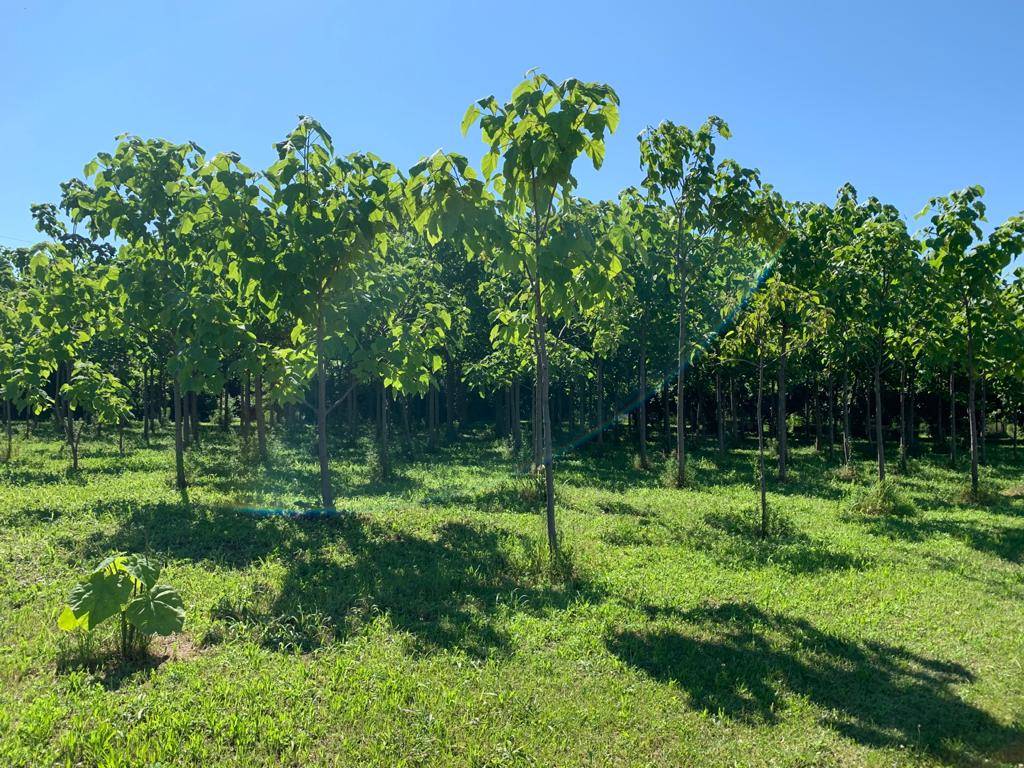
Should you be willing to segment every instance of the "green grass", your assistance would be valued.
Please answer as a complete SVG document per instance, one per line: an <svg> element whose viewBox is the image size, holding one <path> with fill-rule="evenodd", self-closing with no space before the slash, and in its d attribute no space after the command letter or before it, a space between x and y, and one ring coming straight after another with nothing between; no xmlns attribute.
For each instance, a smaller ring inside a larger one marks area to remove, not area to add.
<svg viewBox="0 0 1024 768"><path fill-rule="evenodd" d="M852 503L872 481L871 457L863 453L858 482L842 482L824 459L797 448L791 482L769 487L776 536L757 540L751 450L738 451L719 465L710 449L693 460L694 489L664 489L659 468L640 473L627 447L586 448L557 463L558 513L568 561L557 575L547 563L537 492L529 479L516 478L504 447L475 435L420 461L399 462L392 482L375 481L365 446L336 446L334 472L341 517L315 520L253 517L242 508L315 508L317 479L309 450L274 443L270 469L255 469L232 440L210 427L206 446L187 457L192 486L186 500L172 489L172 456L165 436L149 450L133 434L127 458L118 457L112 441L88 440L77 476L52 439L17 440L14 460L0 472L0 766L612 765L903 765L1015 763L1024 760L1024 503L1019 493L1024 467L1000 447L990 447L986 481L997 492L980 505L962 501L963 473L946 470L940 457L921 457L894 483L913 511L905 515L859 514ZM119 665L104 634L84 651L54 626L58 610L83 570L114 550L145 551L166 560L164 580L181 588L189 612L184 634L154 643L148 661Z"/></svg>

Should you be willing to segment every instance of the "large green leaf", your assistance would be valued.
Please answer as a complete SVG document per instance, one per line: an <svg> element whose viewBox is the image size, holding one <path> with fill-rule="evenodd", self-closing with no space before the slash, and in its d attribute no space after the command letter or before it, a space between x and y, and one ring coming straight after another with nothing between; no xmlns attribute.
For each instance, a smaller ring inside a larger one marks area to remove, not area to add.
<svg viewBox="0 0 1024 768"><path fill-rule="evenodd" d="M127 620L144 634L168 635L181 630L184 624L185 614L183 602L179 594L173 587L158 584L148 591L136 597L126 606L125 613Z"/></svg>
<svg viewBox="0 0 1024 768"><path fill-rule="evenodd" d="M131 598L133 583L125 572L104 570L95 572L85 581L76 586L69 595L67 608L58 619L58 627L69 630L79 626L91 630L108 618L120 612L121 606ZM66 615L69 608L72 616Z"/></svg>

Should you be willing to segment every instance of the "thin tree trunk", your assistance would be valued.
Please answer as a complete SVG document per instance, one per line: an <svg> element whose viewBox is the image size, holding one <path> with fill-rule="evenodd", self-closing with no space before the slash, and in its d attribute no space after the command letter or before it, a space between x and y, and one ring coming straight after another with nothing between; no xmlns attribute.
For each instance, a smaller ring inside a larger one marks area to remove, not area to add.
<svg viewBox="0 0 1024 768"><path fill-rule="evenodd" d="M766 476L763 421L763 395L764 363L759 357L758 364L758 378L756 415L758 442L758 465L760 500L760 535L762 539L767 536L768 522L768 511L766 497Z"/></svg>
<svg viewBox="0 0 1024 768"><path fill-rule="evenodd" d="M150 443L151 409L150 372L148 366L143 365L143 378L141 398L142 402L143 428L143 436L145 445L148 447Z"/></svg>
<svg viewBox="0 0 1024 768"><path fill-rule="evenodd" d="M730 414L731 438L732 443L736 445L738 438L738 431L737 416L734 387L734 379L731 375L729 378L729 392Z"/></svg>
<svg viewBox="0 0 1024 768"><path fill-rule="evenodd" d="M335 505L331 483L327 441L327 387L326 352L324 346L325 326L322 305L318 313L316 337L317 375L317 436L318 456L321 485L321 498L324 510L334 511Z"/></svg>
<svg viewBox="0 0 1024 768"><path fill-rule="evenodd" d="M907 408L907 384L908 378L905 364L901 364L900 377L900 431L899 464L901 472L906 472L907 468L907 461L909 450L909 435L908 428L909 426Z"/></svg>
<svg viewBox="0 0 1024 768"><path fill-rule="evenodd" d="M686 273L681 252L677 257L680 285L678 326L677 371L676 437L676 485L683 488L686 483L686 446L685 442L686 432L685 382L686 374L686 348L688 339Z"/></svg>
<svg viewBox="0 0 1024 768"><path fill-rule="evenodd" d="M594 428L597 432L597 444L602 445L604 441L604 428L603 420L604 412L603 389L603 360L599 357L596 362L595 391L595 401Z"/></svg>
<svg viewBox="0 0 1024 768"><path fill-rule="evenodd" d="M180 378L175 375L173 387L173 401L175 440L175 453L176 487L179 491L185 490L187 486L184 468L184 444L182 404L182 396Z"/></svg>
<svg viewBox="0 0 1024 768"><path fill-rule="evenodd" d="M955 373L951 368L949 380L949 397L950 401L949 424L949 459L952 466L956 466L957 460L956 414L956 402Z"/></svg>
<svg viewBox="0 0 1024 768"><path fill-rule="evenodd" d="M381 479L385 481L390 479L390 459L388 439L389 422L388 413L388 396L382 380L379 386L378 395L379 421L378 428L379 460Z"/></svg>
<svg viewBox="0 0 1024 768"><path fill-rule="evenodd" d="M661 432L664 456L670 455L670 410L667 381L663 380L661 386L661 403L662 407L661 416Z"/></svg>
<svg viewBox="0 0 1024 768"><path fill-rule="evenodd" d="M725 426L725 414L722 391L720 370L716 365L715 375L716 397L716 407L718 442L718 448L720 456L724 457L726 453Z"/></svg>
<svg viewBox="0 0 1024 768"><path fill-rule="evenodd" d="M844 369L842 396L843 428L843 453L844 465L849 465L852 457L851 412L851 387L848 367Z"/></svg>
<svg viewBox="0 0 1024 768"><path fill-rule="evenodd" d="M640 399L639 408L637 413L638 425L639 461L642 469L647 470L650 466L647 450L647 382L646 359L646 323L645 318L641 316L640 345L638 364L639 368L639 379Z"/></svg>
<svg viewBox="0 0 1024 768"><path fill-rule="evenodd" d="M974 343L972 321L969 307L965 306L965 310L967 329L967 348L969 385L968 394L968 428L970 439L971 469L971 484L972 494L977 495L979 486L979 455L976 406L976 374L974 354Z"/></svg>
<svg viewBox="0 0 1024 768"><path fill-rule="evenodd" d="M255 419L256 425L258 457L261 462L266 462L267 458L266 427L264 408L264 403L263 378L261 373L258 373L255 378Z"/></svg>
<svg viewBox="0 0 1024 768"><path fill-rule="evenodd" d="M5 399L4 404L5 431L6 439L6 446L5 461L10 462L12 455L12 448L13 436L11 418L11 403L9 399Z"/></svg>
<svg viewBox="0 0 1024 768"><path fill-rule="evenodd" d="M511 424L514 454L518 456L522 449L522 434L520 408L521 390L519 378L515 377L511 386Z"/></svg>
<svg viewBox="0 0 1024 768"><path fill-rule="evenodd" d="M831 371L827 378L827 410L828 432L828 453L829 461L832 462L834 458L835 432L834 397L834 383Z"/></svg>
<svg viewBox="0 0 1024 768"><path fill-rule="evenodd" d="M193 442L196 447L200 447L200 423L198 411L198 392L192 392L189 396L189 400L191 412L190 420L191 426L191 433Z"/></svg>
<svg viewBox="0 0 1024 768"><path fill-rule="evenodd" d="M546 517L549 550L553 556L558 553L558 543L555 514L554 497L553 450L549 406L549 378L547 351L546 322L542 306L540 276L533 280L536 331L537 373L539 394L538 398L541 432L542 449L545 477Z"/></svg>
<svg viewBox="0 0 1024 768"><path fill-rule="evenodd" d="M778 480L783 483L787 478L788 449L787 444L786 393L786 370L788 353L787 346L787 329L784 322L780 334L780 351L777 392L777 414L778 468Z"/></svg>
<svg viewBox="0 0 1024 768"><path fill-rule="evenodd" d="M876 359L874 374L875 420L875 429L877 456L878 479L881 481L885 479L885 459L883 425L881 394L881 352Z"/></svg>
<svg viewBox="0 0 1024 768"><path fill-rule="evenodd" d="M814 440L815 452L819 454L822 452L823 434L822 421L822 412L820 399L819 380L816 375L813 380L813 400L814 432L815 438Z"/></svg>
<svg viewBox="0 0 1024 768"><path fill-rule="evenodd" d="M987 392L985 375L980 375L980 403L978 407L978 426L979 434L978 438L979 446L979 460L982 465L986 464L987 405Z"/></svg>

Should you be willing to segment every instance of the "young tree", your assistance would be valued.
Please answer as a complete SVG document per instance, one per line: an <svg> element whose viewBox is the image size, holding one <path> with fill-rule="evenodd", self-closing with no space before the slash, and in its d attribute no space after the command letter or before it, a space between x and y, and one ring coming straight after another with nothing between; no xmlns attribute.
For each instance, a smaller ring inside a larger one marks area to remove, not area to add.
<svg viewBox="0 0 1024 768"><path fill-rule="evenodd" d="M953 300L948 309L953 320L952 326L964 339L968 380L968 417L971 463L970 473L972 494L978 494L979 474L978 425L976 395L978 370L979 332L983 318L999 289L1001 273L1024 248L1024 215L1014 216L998 226L984 240L980 224L985 221L984 189L976 185L932 199L919 215L932 213L925 241L931 260L948 289Z"/></svg>
<svg viewBox="0 0 1024 768"><path fill-rule="evenodd" d="M681 487L685 485L686 444L685 439L686 371L691 361L692 347L688 301L695 282L703 276L706 260L715 254L722 238L731 231L741 231L749 222L756 190L760 184L757 171L741 167L732 160L718 161L716 157L716 137L731 137L728 126L718 117L712 116L696 131L667 121L645 131L639 136L641 164L646 174L643 183L650 196L667 204L671 215L673 271L678 307L676 458L676 483Z"/></svg>
<svg viewBox="0 0 1024 768"><path fill-rule="evenodd" d="M343 158L336 157L331 137L315 119L302 116L297 127L276 145L279 159L265 171L270 185L266 203L273 212L279 229L272 240L279 250L272 266L265 268L266 295L279 295L283 306L297 319L292 341L298 343L310 331L316 362L316 429L322 505L332 511L335 505L330 476L327 430L327 415L342 399L328 405L328 364L339 328L363 273L382 257L388 231L393 230L401 195L396 187L396 168L369 154L353 154Z"/></svg>
<svg viewBox="0 0 1024 768"><path fill-rule="evenodd" d="M548 543L552 553L557 552L558 542L555 517L553 459L549 393L548 318L573 311L568 285L579 282L591 289L583 297L594 303L600 300L599 286L604 287L616 272L618 261L579 246L579 242L566 236L560 211L577 183L571 169L578 156L585 152L599 169L605 156L605 134L618 126L618 96L610 86L570 79L558 83L542 73L534 73L515 88L509 101L502 104L491 95L471 105L462 120L463 134L479 119L484 142L489 146L481 167L501 197L501 208L515 240L513 247L499 253L499 267L510 273L522 275L531 297L545 484ZM500 159L502 173L492 179Z"/></svg>

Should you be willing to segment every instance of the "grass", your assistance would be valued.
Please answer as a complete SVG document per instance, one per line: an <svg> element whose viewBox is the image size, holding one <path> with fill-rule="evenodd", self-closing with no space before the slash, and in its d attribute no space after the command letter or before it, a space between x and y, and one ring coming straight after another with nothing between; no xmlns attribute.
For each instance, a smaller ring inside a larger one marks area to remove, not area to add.
<svg viewBox="0 0 1024 768"><path fill-rule="evenodd" d="M990 447L984 504L961 498L964 475L925 455L891 481L912 514L858 514L851 509L873 481L870 457L859 454L856 474L840 473L807 448L796 448L791 481L770 486L774 537L758 541L750 447L719 461L711 447L694 457L699 482L684 491L663 487L658 470L637 471L630 450L616 443L563 456L557 466L558 514L567 554L557 570L548 565L536 490L528 479L515 478L507 450L477 434L420 461L399 462L390 483L373 478L365 444L336 446L334 468L340 517L313 519L255 516L244 509L315 509L317 483L313 458L305 446L274 443L269 469L255 468L237 442L211 427L205 446L187 457L192 486L185 498L171 488L172 458L166 436L148 450L132 435L128 457L120 458L112 441L85 441L81 471L73 476L53 439L17 440L14 460L0 469L0 765L16 766L597 765L997 765L1024 762L1024 499L1018 491L1024 470L1001 446ZM119 664L102 633L81 646L55 628L56 613L83 569L114 550L148 551L167 562L163 579L182 590L189 614L183 634L154 641L145 660Z"/></svg>

